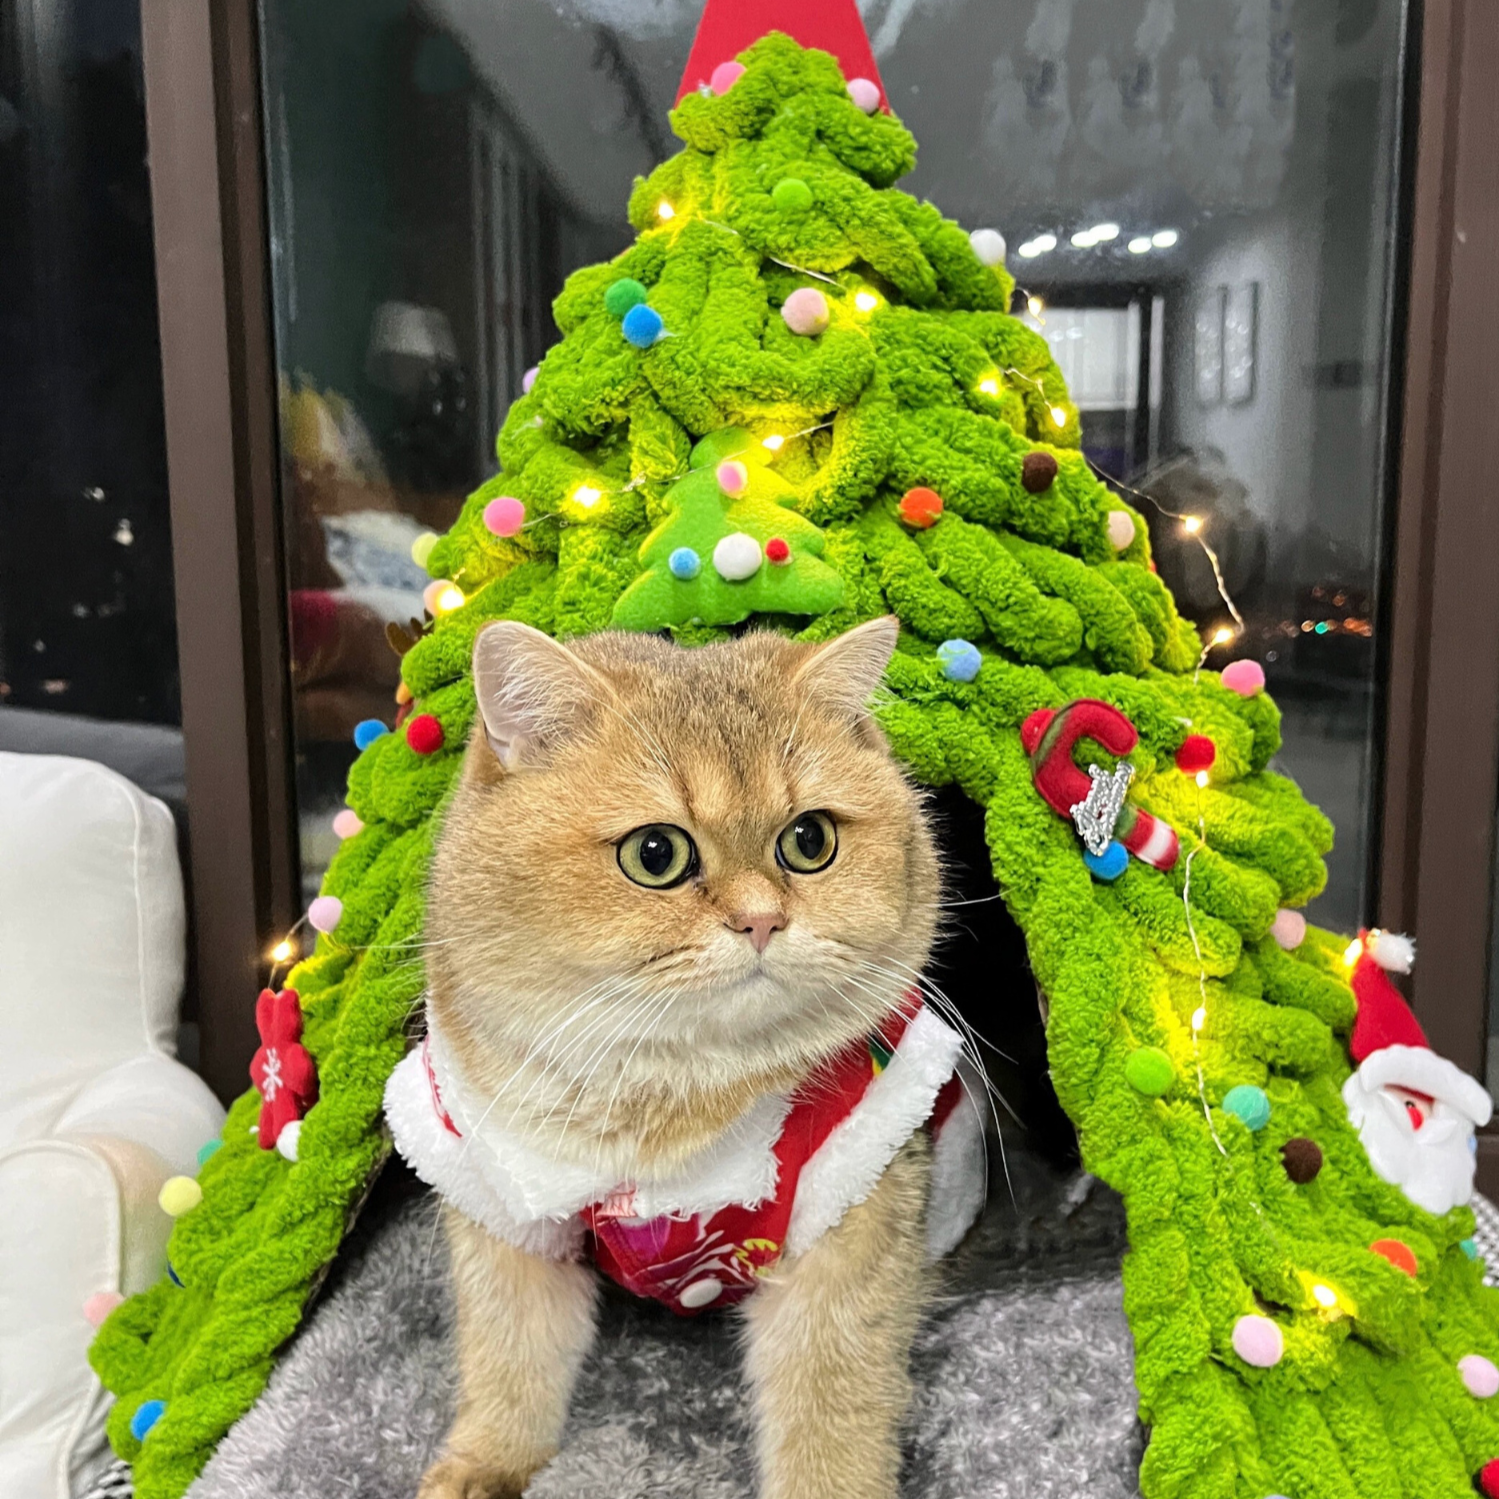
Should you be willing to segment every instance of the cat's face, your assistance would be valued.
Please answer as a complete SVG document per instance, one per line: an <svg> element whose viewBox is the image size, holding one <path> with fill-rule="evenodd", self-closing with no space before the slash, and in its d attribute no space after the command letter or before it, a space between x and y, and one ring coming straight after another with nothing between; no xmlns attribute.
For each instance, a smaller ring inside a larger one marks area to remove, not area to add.
<svg viewBox="0 0 1499 1499"><path fill-rule="evenodd" d="M706 1067L749 1048L790 1061L862 1035L905 991L928 956L937 912L938 866L919 802L863 708L894 648L895 622L878 620L820 648L764 633L690 651L644 635L599 635L562 645L512 622L488 627L474 656L481 716L434 861L428 932L432 1004L442 1026L477 1044L581 1061L605 1046L700 1048Z"/></svg>

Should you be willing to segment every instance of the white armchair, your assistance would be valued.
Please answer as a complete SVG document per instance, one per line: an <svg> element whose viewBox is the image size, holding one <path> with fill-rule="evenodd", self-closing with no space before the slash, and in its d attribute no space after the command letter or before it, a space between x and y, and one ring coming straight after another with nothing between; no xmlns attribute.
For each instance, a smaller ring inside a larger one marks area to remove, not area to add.
<svg viewBox="0 0 1499 1499"><path fill-rule="evenodd" d="M122 777L90 760L0 752L0 1252L0 1493L8 1499L67 1499L71 1485L100 1459L107 1400L86 1361L94 1329L82 1310L90 1298L134 1293L161 1276L170 1221L155 1199L169 1176L197 1173L197 1152L222 1126L223 1110L201 1079L175 1060L175 1035L184 974L184 903L172 815Z"/></svg>

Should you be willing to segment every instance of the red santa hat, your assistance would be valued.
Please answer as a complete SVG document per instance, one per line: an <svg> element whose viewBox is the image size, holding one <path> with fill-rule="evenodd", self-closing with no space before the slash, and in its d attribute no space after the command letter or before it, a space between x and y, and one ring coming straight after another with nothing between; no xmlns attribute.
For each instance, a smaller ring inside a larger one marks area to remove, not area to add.
<svg viewBox="0 0 1499 1499"><path fill-rule="evenodd" d="M1446 1059L1433 1052L1419 1022L1389 976L1390 971L1409 972L1414 960L1414 947L1408 938L1379 931L1362 931L1349 951L1354 960L1350 979L1358 1008L1349 1048L1366 1090L1392 1086L1448 1103L1479 1125L1486 1124L1493 1109L1490 1097L1477 1081Z"/></svg>
<svg viewBox="0 0 1499 1499"><path fill-rule="evenodd" d="M855 0L708 0L683 75L677 99L708 84L717 66L731 60L771 30L785 32L804 47L815 47L833 54L846 79L867 78L879 88L881 108L889 105Z"/></svg>

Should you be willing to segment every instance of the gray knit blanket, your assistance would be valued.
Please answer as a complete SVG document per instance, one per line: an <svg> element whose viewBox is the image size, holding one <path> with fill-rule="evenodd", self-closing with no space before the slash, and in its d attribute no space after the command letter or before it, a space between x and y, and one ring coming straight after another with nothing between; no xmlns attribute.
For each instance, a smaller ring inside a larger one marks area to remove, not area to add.
<svg viewBox="0 0 1499 1499"><path fill-rule="evenodd" d="M1125 1229L1118 1199L1087 1176L1060 1177L1034 1162L1011 1160L1012 1193L1002 1179L982 1220L943 1268L942 1285L913 1353L916 1396L908 1424L903 1494L928 1499L1126 1499L1134 1494L1142 1446L1119 1276ZM409 1499L440 1444L453 1407L452 1303L444 1248L432 1197L397 1188L368 1210L341 1258L339 1274L282 1360L257 1406L231 1431L191 1492L191 1499ZM604 1301L599 1336L577 1388L562 1450L527 1490L538 1499L752 1499L754 1467L733 1315L687 1320L609 1289Z"/></svg>

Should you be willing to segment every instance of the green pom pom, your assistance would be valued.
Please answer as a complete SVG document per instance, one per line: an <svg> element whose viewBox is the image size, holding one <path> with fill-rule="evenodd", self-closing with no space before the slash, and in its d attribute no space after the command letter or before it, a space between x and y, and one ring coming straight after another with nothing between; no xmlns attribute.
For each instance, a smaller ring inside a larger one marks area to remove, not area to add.
<svg viewBox="0 0 1499 1499"><path fill-rule="evenodd" d="M780 180L775 186L772 192L772 200L776 208L783 213L805 213L813 205L813 192L806 182L798 178L788 177Z"/></svg>
<svg viewBox="0 0 1499 1499"><path fill-rule="evenodd" d="M1162 1049L1147 1046L1135 1049L1125 1061L1124 1070L1126 1080L1136 1091L1148 1097L1159 1097L1165 1094L1175 1081L1176 1069L1170 1057Z"/></svg>
<svg viewBox="0 0 1499 1499"><path fill-rule="evenodd" d="M622 319L629 310L646 300L648 295L647 287L633 278L622 278L613 282L604 293L604 303L607 310L614 318Z"/></svg>
<svg viewBox="0 0 1499 1499"><path fill-rule="evenodd" d="M1265 1091L1256 1085L1238 1085L1229 1090L1223 1100L1223 1107L1225 1111L1238 1117L1250 1131L1259 1131L1269 1122L1271 1106Z"/></svg>

